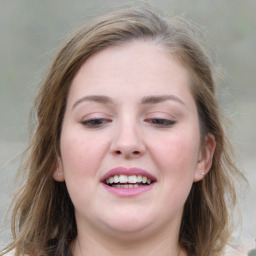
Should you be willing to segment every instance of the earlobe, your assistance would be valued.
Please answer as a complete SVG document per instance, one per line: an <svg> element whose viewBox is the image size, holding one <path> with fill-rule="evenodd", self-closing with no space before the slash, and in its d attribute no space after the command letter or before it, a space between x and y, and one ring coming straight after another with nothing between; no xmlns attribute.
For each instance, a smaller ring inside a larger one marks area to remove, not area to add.
<svg viewBox="0 0 256 256"><path fill-rule="evenodd" d="M56 165L55 169L53 173L53 177L55 181L59 182L63 182L65 180L64 175L64 173L61 160L58 157L58 161Z"/></svg>
<svg viewBox="0 0 256 256"><path fill-rule="evenodd" d="M210 169L212 165L212 162L215 150L216 144L215 136L212 134L207 134L207 136L206 136L203 144L199 153L198 159L197 166L194 178L194 183L203 179Z"/></svg>

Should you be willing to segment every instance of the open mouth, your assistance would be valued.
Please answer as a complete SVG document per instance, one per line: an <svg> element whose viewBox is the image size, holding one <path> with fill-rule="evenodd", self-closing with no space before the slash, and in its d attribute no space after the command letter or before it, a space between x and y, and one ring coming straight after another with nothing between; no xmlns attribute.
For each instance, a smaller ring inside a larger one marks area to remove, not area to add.
<svg viewBox="0 0 256 256"><path fill-rule="evenodd" d="M123 175L115 175L110 177L105 180L104 181L105 184L111 187L122 188L131 188L142 187L147 186L153 183L154 181L150 179L145 176L139 175L125 175L121 174Z"/></svg>

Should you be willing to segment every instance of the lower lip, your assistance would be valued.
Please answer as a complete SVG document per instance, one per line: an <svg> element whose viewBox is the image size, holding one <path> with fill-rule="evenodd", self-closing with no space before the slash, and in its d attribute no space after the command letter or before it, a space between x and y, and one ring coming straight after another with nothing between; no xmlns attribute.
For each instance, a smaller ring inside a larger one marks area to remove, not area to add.
<svg viewBox="0 0 256 256"><path fill-rule="evenodd" d="M118 188L109 186L104 183L102 183L104 188L109 192L117 196L124 197L132 197L137 196L146 192L147 192L152 189L155 183L155 182L151 184L150 185L138 187L130 188Z"/></svg>

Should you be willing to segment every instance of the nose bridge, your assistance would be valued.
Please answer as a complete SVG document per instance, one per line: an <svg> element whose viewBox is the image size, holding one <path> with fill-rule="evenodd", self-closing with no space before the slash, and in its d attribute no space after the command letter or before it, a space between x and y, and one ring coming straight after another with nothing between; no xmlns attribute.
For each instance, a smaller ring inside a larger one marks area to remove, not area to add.
<svg viewBox="0 0 256 256"><path fill-rule="evenodd" d="M139 123L136 119L129 116L126 116L126 118L124 118L118 122L113 140L111 149L112 153L116 154L117 155L122 155L126 157L133 157L138 156L143 154L145 149L142 138L142 136Z"/></svg>

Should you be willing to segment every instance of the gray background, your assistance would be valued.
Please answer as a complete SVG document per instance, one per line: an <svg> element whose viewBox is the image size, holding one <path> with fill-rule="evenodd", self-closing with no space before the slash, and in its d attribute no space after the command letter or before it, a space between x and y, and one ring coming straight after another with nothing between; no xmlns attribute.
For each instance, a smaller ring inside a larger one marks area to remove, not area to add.
<svg viewBox="0 0 256 256"><path fill-rule="evenodd" d="M114 1L95 0L87 1L77 0L73 1L27 0L2 0L0 11L0 31L1 35L0 48L0 169L0 247L9 240L10 236L8 225L3 225L5 213L15 187L12 182L19 160L8 162L23 150L28 137L28 130L27 121L30 107L44 73L62 41L73 29L82 24L93 15L131 1ZM244 172L250 183L250 188L240 200L242 211L243 223L240 229L233 235L238 248L244 256L248 250L254 247L254 238L256 238L256 134L256 102L256 88L255 84L256 60L255 52L256 42L256 0L186 0L182 1L154 0L147 2L171 15L177 13L183 15L201 25L208 39L216 50L218 60L225 75L224 79L221 83L220 93L223 107L233 123L233 128L230 136L234 144L238 157L238 164Z"/></svg>

